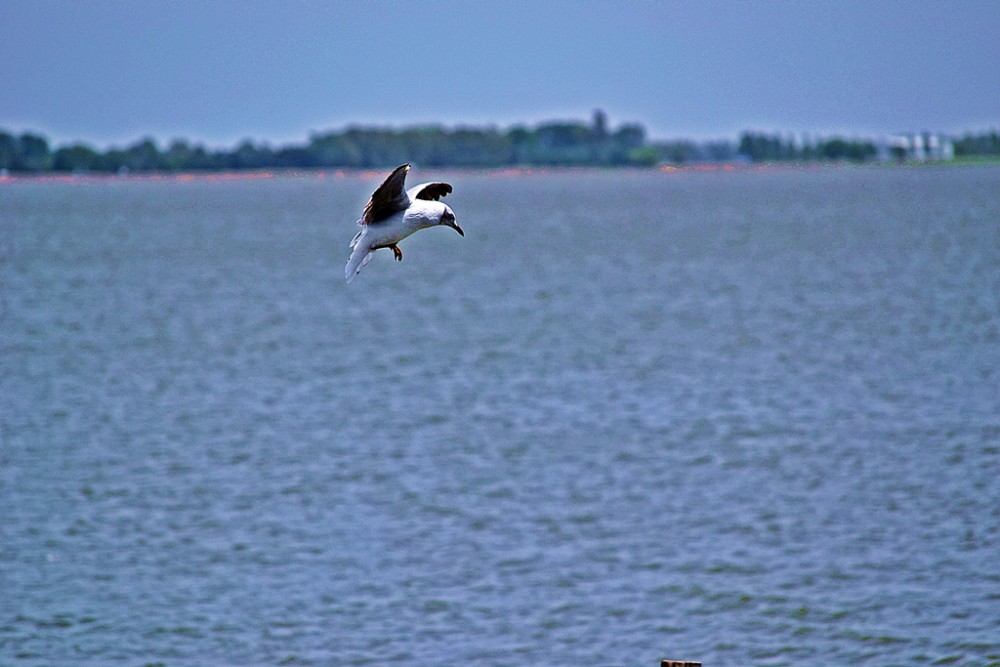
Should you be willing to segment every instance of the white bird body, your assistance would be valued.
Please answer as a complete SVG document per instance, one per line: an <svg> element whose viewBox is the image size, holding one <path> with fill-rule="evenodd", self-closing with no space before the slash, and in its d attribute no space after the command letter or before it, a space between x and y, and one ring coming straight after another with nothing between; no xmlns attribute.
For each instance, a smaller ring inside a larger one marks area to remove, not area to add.
<svg viewBox="0 0 1000 667"><path fill-rule="evenodd" d="M373 257L375 251L381 248L391 248L398 262L402 260L402 252L396 244L415 232L428 227L443 225L451 227L464 236L464 232L457 224L453 211L446 205L436 200L452 191L451 185L444 183L426 183L417 186L404 193L402 187L410 165L406 164L396 169L372 195L358 223L362 228L351 241L352 254L345 268L345 277L349 283Z"/></svg>

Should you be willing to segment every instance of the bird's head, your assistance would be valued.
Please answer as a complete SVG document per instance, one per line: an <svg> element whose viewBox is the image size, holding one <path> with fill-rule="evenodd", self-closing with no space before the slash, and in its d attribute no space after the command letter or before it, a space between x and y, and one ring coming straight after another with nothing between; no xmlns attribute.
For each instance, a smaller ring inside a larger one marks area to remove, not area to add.
<svg viewBox="0 0 1000 667"><path fill-rule="evenodd" d="M444 210L441 215L439 224L447 226L452 228L461 235L464 236L464 232L456 221L456 217L452 210L446 205L444 205Z"/></svg>

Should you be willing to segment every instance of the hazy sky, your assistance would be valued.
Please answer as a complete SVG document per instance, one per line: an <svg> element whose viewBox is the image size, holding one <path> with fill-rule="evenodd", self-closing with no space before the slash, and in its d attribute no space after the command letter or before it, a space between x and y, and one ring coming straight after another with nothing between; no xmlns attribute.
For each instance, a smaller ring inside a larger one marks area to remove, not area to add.
<svg viewBox="0 0 1000 667"><path fill-rule="evenodd" d="M252 0L0 0L0 128L40 131L59 144L78 139L101 145L129 142L147 134L163 141L177 136L226 147L245 137L280 143L305 140L311 131L341 128L347 124L510 124L557 118L589 119L594 108L605 109L613 126L624 121L642 122L654 138L735 136L742 128L875 135L902 130L978 130L1000 125L1000 0L670 1L530 1L308 2Z"/></svg>

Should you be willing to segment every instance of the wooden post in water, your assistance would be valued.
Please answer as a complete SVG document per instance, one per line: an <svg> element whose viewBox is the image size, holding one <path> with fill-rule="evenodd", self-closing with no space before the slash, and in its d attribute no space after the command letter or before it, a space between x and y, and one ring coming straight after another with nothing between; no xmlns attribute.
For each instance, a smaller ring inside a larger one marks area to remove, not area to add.
<svg viewBox="0 0 1000 667"><path fill-rule="evenodd" d="M702 663L695 661L688 661L678 660L662 659L661 662L660 667L702 667Z"/></svg>

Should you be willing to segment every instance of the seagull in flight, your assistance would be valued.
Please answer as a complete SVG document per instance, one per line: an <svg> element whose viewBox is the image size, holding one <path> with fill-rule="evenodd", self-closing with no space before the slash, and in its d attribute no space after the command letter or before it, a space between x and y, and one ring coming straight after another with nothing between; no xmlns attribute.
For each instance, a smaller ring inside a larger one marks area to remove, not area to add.
<svg viewBox="0 0 1000 667"><path fill-rule="evenodd" d="M428 227L443 225L450 227L464 237L464 232L457 223L453 210L438 200L453 191L449 183L437 182L422 183L404 192L404 182L411 165L405 164L396 168L373 193L357 223L362 228L351 241L352 254L345 268L345 276L348 283L369 263L377 249L388 248L392 250L397 261L402 261L402 252L398 246L399 242L415 232Z"/></svg>

